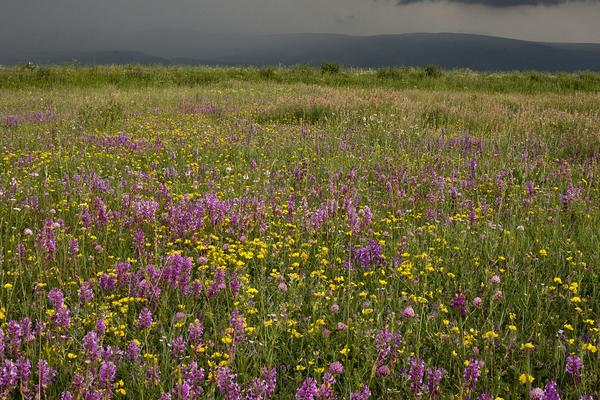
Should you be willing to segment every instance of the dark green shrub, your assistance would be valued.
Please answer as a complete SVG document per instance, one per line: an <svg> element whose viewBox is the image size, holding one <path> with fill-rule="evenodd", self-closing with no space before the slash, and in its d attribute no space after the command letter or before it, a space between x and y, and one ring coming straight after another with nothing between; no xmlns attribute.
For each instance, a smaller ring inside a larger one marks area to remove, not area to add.
<svg viewBox="0 0 600 400"><path fill-rule="evenodd" d="M290 105L285 105L259 114L256 118L256 122L285 123L297 123L301 121L311 124L315 124L329 120L334 116L334 111L330 106L315 104L311 105L295 104Z"/></svg>
<svg viewBox="0 0 600 400"><path fill-rule="evenodd" d="M321 71L323 74L327 73L331 74L335 74L339 73L341 68L339 64L328 62L326 62L321 65Z"/></svg>
<svg viewBox="0 0 600 400"><path fill-rule="evenodd" d="M400 79L403 75L404 70L400 68L386 67L387 68L382 68L378 69L376 75L378 79L387 80L391 80Z"/></svg>
<svg viewBox="0 0 600 400"><path fill-rule="evenodd" d="M259 69L259 77L264 80L271 80L275 78L275 70L271 67L267 67Z"/></svg>
<svg viewBox="0 0 600 400"><path fill-rule="evenodd" d="M440 67L436 65L427 65L424 70L425 76L429 77L430 78L437 78L442 76L442 71Z"/></svg>

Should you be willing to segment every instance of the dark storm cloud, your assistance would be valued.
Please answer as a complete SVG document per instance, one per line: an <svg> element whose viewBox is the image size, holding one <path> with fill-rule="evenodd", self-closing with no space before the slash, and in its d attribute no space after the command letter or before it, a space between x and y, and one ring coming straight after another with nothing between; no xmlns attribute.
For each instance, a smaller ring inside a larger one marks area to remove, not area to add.
<svg viewBox="0 0 600 400"><path fill-rule="evenodd" d="M425 2L440 2L444 1L452 3L458 3L470 5L479 5L493 7L506 7L529 6L557 6L563 4L577 2L597 2L597 0L397 0L397 5L406 5Z"/></svg>
<svg viewBox="0 0 600 400"><path fill-rule="evenodd" d="M8 47L22 48L35 45L42 41L49 42L59 48L89 48L94 44L95 48L110 49L129 46L121 40L125 33L153 31L152 35L139 35L144 38L160 35L161 31L194 31L206 33L274 34L281 33L338 33L360 35L391 34L414 32L450 32L473 33L546 41L600 42L600 0L311 0L38 0L0 0L0 53ZM30 38L26 43L24 37Z"/></svg>

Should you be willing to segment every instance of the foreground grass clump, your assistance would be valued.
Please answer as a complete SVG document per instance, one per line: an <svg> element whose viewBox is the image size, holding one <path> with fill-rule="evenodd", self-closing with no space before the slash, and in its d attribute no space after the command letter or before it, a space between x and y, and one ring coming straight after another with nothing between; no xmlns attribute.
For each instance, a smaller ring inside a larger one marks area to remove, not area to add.
<svg viewBox="0 0 600 400"><path fill-rule="evenodd" d="M194 86L168 84L146 87L112 85L3 88L0 106L0 398L99 399L116 398L333 399L402 398L417 399L590 399L600 388L599 207L600 96L595 93L506 94L463 89L459 91L392 90L375 87L338 87L278 82L276 69L251 82L225 79ZM159 77L162 70L143 69L140 73ZM395 74L388 71L373 78L383 80Z"/></svg>

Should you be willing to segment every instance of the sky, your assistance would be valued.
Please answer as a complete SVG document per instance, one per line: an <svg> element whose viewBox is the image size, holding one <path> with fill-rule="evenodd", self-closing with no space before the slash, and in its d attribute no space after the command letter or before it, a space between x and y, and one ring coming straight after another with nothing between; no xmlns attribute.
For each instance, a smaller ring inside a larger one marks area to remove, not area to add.
<svg viewBox="0 0 600 400"><path fill-rule="evenodd" d="M22 32L43 32L57 30L121 32L151 30L193 30L210 33L234 33L253 34L276 33L338 33L358 35L391 34L415 32L454 32L484 34L530 40L548 41L600 43L600 0L326 0L0 0L0 34L14 36Z"/></svg>

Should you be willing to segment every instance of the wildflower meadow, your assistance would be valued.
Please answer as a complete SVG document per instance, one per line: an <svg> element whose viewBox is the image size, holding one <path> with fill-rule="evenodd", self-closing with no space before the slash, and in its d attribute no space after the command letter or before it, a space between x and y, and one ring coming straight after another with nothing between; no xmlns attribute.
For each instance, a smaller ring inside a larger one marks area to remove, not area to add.
<svg viewBox="0 0 600 400"><path fill-rule="evenodd" d="M215 70L219 78L198 82L136 80L130 85L110 76L137 76L135 71L113 66L103 81L88 85L60 80L60 68L52 71L56 79L44 86L40 70L3 69L0 102L0 399L249 399L353 399L588 400L600 397L600 161L600 94L578 88L553 86L553 79L569 81L573 76L542 76L545 82L524 93L496 78L469 72L463 87L436 87L436 79L451 83L454 72L409 77L425 86L384 84L388 76L371 71L314 72L320 82L284 81L285 71L267 69L242 80L244 69ZM362 75L370 84L344 85L342 79L360 81ZM402 70L392 77L402 82Z"/></svg>

